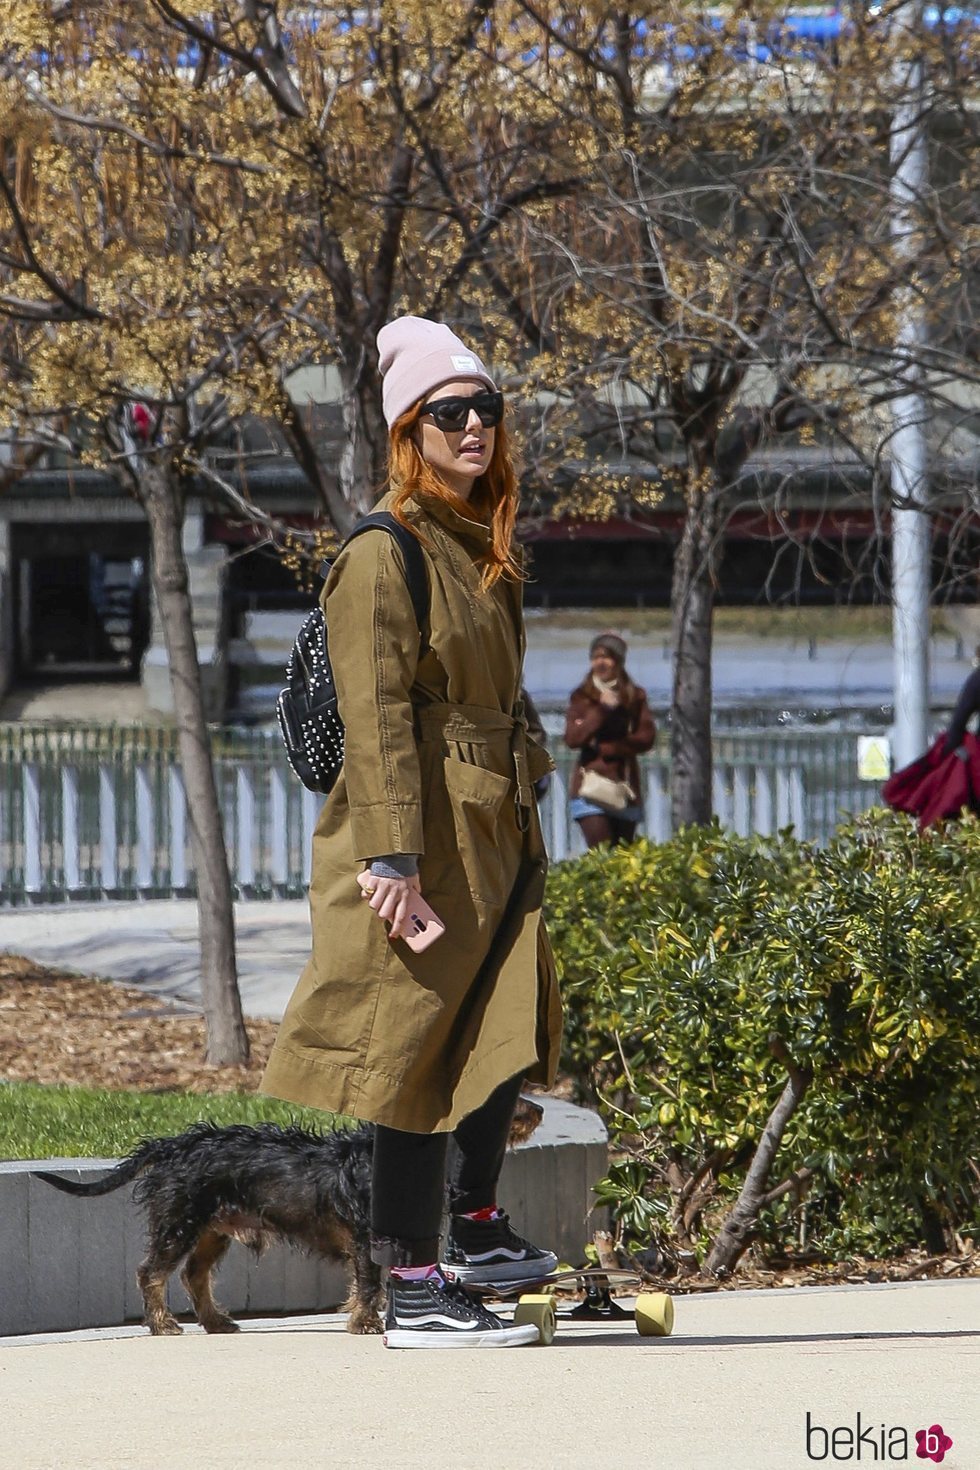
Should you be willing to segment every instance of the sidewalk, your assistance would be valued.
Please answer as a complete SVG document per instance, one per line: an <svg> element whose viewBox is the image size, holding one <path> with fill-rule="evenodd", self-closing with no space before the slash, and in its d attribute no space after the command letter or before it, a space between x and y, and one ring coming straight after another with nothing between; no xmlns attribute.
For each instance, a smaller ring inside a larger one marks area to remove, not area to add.
<svg viewBox="0 0 980 1470"><path fill-rule="evenodd" d="M713 637L712 688L715 707L784 704L789 708L878 708L892 704L894 681L894 653L888 632L824 635L820 618L809 618L804 608L785 632L759 636L717 628ZM556 626L549 612L532 608L526 615L528 647L525 662L525 684L539 705L564 710L568 695L586 673L588 644L599 629L614 627L628 639L630 674L645 687L658 718L670 704L672 677L669 628L666 611L657 629L635 625L645 615L634 609L565 610ZM102 723L111 720L124 724L157 721L138 682L68 681L20 686L0 700L0 721ZM974 645L980 637L980 619L972 606L946 608L942 626L930 639L930 693L935 707L950 706L970 670ZM248 682L241 710L275 728L275 702L300 615L256 614L258 620L273 621L277 631L265 653L266 665L262 682Z"/></svg>
<svg viewBox="0 0 980 1470"><path fill-rule="evenodd" d="M794 636L761 637L716 631L712 647L712 697L715 708L776 705L791 708L878 708L892 704L894 689L894 652L888 636L807 638L805 615ZM540 614L527 614L528 648L525 661L525 684L541 708L555 703L563 710L570 692L586 673L588 644L598 629L618 626L616 609L583 616L582 626L540 627ZM631 633L626 629L630 675L645 688L658 719L671 702L672 677L669 633ZM944 631L930 641L929 685L934 706L951 706L971 667L973 644Z"/></svg>
<svg viewBox="0 0 980 1470"><path fill-rule="evenodd" d="M2 911L0 915L0 951L22 954L49 966L135 985L149 993L199 1009L201 1004L197 906L194 900L156 900L140 902L51 905ZM309 906L306 900L241 902L235 905L239 982L244 1013L251 1017L279 1020L310 952Z"/></svg>
<svg viewBox="0 0 980 1470"><path fill-rule="evenodd" d="M335 1317L251 1322L238 1337L206 1337L196 1330L179 1339L151 1339L139 1328L46 1339L0 1339L0 1464L12 1470L344 1470L654 1470L800 1470L816 1461L934 1463L916 1459L915 1431L939 1423L954 1442L943 1463L950 1470L978 1470L980 1460L980 1279L966 1282L742 1292L678 1298L674 1337L640 1340L631 1325L562 1324L554 1347L488 1353L387 1352L377 1339L350 1338Z"/></svg>

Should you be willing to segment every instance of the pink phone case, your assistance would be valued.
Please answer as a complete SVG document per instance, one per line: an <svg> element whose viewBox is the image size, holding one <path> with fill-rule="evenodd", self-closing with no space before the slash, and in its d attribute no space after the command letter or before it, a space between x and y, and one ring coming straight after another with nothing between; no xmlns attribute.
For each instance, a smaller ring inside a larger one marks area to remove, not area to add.
<svg viewBox="0 0 980 1470"><path fill-rule="evenodd" d="M418 931L414 936L405 938L404 942L416 953L422 952L438 940L445 932L445 925L421 896L417 895L413 903L411 917L415 921Z"/></svg>

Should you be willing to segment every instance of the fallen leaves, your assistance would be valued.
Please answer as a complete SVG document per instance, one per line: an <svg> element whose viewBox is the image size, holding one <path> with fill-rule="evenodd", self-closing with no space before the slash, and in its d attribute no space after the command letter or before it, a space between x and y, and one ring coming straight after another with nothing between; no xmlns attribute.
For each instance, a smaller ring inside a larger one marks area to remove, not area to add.
<svg viewBox="0 0 980 1470"><path fill-rule="evenodd" d="M251 1057L246 1067L214 1067L205 1060L205 1032L203 1016L146 994L137 988L52 970L22 956L0 955L0 1079L124 1090L208 1093L256 1091L278 1027L273 1021L248 1020Z"/></svg>

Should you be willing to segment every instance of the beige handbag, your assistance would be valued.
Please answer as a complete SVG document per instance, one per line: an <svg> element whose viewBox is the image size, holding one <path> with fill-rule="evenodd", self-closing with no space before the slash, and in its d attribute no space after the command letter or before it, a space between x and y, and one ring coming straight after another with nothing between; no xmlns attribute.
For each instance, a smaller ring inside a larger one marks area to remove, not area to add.
<svg viewBox="0 0 980 1470"><path fill-rule="evenodd" d="M626 781L618 781L587 768L583 772L578 794L582 798L613 812L621 811L636 802L636 795L630 786Z"/></svg>

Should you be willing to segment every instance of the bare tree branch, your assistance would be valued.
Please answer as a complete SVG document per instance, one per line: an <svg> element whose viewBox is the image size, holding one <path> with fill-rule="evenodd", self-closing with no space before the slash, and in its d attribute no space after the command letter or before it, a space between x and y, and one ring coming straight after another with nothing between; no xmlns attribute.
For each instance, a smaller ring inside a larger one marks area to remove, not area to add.
<svg viewBox="0 0 980 1470"><path fill-rule="evenodd" d="M35 105L54 118L66 125L83 128L103 134L113 134L125 137L159 157L208 163L232 170L264 176L272 172L267 167L230 156L203 149L190 150L158 141L124 123L109 117L81 113L56 104L19 73L16 79Z"/></svg>
<svg viewBox="0 0 980 1470"><path fill-rule="evenodd" d="M23 247L28 262L19 266L20 271L33 273L61 304L65 314L61 319L99 321L104 320L103 314L75 296L62 283L55 274L44 266L35 252L26 223L15 195L4 173L0 169L0 190L6 201L12 217L16 233ZM46 319L56 319L49 315Z"/></svg>
<svg viewBox="0 0 980 1470"><path fill-rule="evenodd" d="M217 30L210 32L167 0L150 0L156 9L168 20L190 38L218 53L236 61L255 76L281 111L287 116L301 121L308 116L304 102L290 75L282 45L275 5L261 0L245 0L245 11L259 32L258 45L250 50L231 45Z"/></svg>

